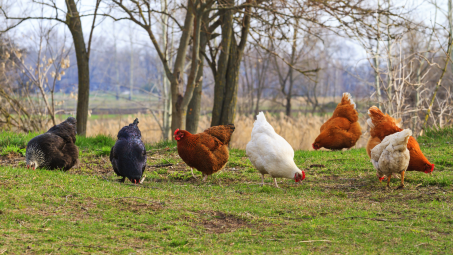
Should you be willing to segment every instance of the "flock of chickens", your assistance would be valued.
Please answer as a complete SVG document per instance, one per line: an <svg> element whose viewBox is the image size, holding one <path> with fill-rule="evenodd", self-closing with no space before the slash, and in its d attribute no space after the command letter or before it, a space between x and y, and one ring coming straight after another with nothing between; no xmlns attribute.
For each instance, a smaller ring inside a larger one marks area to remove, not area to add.
<svg viewBox="0 0 453 255"><path fill-rule="evenodd" d="M381 182L387 175L387 187L393 174L401 174L401 184L398 188L404 187L404 176L406 171L418 171L430 173L434 170L434 164L430 163L422 153L416 140L411 135L411 129L400 129L400 121L382 113L377 107L373 106L368 111L369 118L367 122L371 136L367 143L366 150ZM264 186L264 175L269 174L274 180L275 186L278 187L276 178L282 178L293 179L300 184L305 178L305 172L297 167L294 161L294 150L286 140L275 132L272 126L267 121L262 111L257 116L251 135L251 139L246 148L246 154L250 161L261 174L262 184ZM202 172L204 182L208 176L224 168L229 158L228 144L235 129L233 124L212 127L199 134L192 134L187 131L177 129L174 133L179 156L190 167ZM29 141L26 151L26 162L27 168L42 168L70 170L78 161L78 149L75 144L76 140L76 119L71 117ZM315 140L312 146L316 150L323 148L334 150L348 149L354 146L362 133L355 104L349 93L344 93L341 101L336 108L332 117L321 126L319 135ZM141 138L141 133L138 127L138 118L133 123L122 128L118 133L117 140L110 153L110 160L115 173L122 178L123 183L127 177L132 183L138 184L144 182L143 173L146 167L146 150Z"/></svg>

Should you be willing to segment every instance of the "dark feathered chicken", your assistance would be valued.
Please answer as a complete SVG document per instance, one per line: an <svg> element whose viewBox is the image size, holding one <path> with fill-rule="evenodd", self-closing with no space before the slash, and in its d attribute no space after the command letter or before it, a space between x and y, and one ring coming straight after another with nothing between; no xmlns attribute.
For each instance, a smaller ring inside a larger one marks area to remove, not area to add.
<svg viewBox="0 0 453 255"><path fill-rule="evenodd" d="M117 137L118 139L112 148L110 154L110 160L114 170L117 175L123 177L121 181L124 182L125 178L127 178L133 183L139 184L146 166L146 150L144 144L141 139L141 133L137 125L139 122L137 117L133 123L128 126L123 127L119 132Z"/></svg>
<svg viewBox="0 0 453 255"><path fill-rule="evenodd" d="M76 119L72 117L68 117L65 121L52 127L45 133L35 137L28 142L26 150L26 160L27 168L31 167L34 171L37 168L62 169L66 171L72 168L77 163L78 157L78 149L75 144L76 140Z"/></svg>

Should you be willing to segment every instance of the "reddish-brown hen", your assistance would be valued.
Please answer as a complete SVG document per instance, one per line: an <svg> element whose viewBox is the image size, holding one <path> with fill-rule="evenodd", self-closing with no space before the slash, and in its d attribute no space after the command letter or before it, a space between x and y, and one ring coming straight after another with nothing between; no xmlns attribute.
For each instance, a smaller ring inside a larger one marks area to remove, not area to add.
<svg viewBox="0 0 453 255"><path fill-rule="evenodd" d="M337 106L331 118L321 126L320 130L321 132L312 145L315 150L322 148L322 147L333 150L340 150L344 148L350 148L354 146L361 135L361 128L358 122L358 113L355 108L357 108L349 93L343 93L342 101Z"/></svg>
<svg viewBox="0 0 453 255"><path fill-rule="evenodd" d="M398 121L391 117L387 114L383 114L376 106L373 106L369 109L368 114L371 118L366 121L370 127L370 134L371 136L366 147L368 155L370 156L371 150L378 144L387 136L403 130L398 125ZM431 164L423 154L418 143L415 138L411 136L407 144L407 148L410 153L410 158L409 165L406 171L419 171L427 173L431 173L434 169L434 164Z"/></svg>
<svg viewBox="0 0 453 255"><path fill-rule="evenodd" d="M233 123L228 125L223 125L215 126L205 130L204 132L196 134L192 134L185 130L181 130L177 129L174 133L175 138L177 141L177 146L179 155L187 165L198 170L203 173L204 179L204 182L208 176L222 169L226 164L229 158L229 153L228 146L231 136L235 129Z"/></svg>

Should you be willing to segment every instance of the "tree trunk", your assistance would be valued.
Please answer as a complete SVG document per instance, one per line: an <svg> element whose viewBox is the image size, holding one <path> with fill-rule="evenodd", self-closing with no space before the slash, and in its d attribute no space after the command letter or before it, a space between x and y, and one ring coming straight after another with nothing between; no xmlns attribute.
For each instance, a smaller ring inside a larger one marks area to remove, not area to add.
<svg viewBox="0 0 453 255"><path fill-rule="evenodd" d="M380 24L380 16L378 13L377 30L376 49L375 56L374 56L375 74L375 83L376 95L378 103L378 108L383 111L382 107L381 96L380 86L380 82L379 75L380 77L379 66L379 44L380 32L379 28ZM380 9L380 5L379 0L378 1L378 6Z"/></svg>
<svg viewBox="0 0 453 255"><path fill-rule="evenodd" d="M187 110L186 121L186 130L193 134L198 133L198 127L200 116L201 102L203 79L203 71L205 50L208 42L208 31L206 30L209 23L209 17L207 12L203 17L201 26L200 37L200 51L199 56L200 64L197 72L196 79L196 84L193 93L192 98L190 102Z"/></svg>
<svg viewBox="0 0 453 255"><path fill-rule="evenodd" d="M453 32L453 11L452 0L448 0L448 14L449 32L449 40L452 40ZM453 83L450 83L450 93L452 93L453 91ZM453 50L450 54L450 60L452 60L453 58ZM453 63L451 66L452 71L453 73ZM448 62L448 57L447 60Z"/></svg>
<svg viewBox="0 0 453 255"><path fill-rule="evenodd" d="M86 48L79 13L78 13L76 4L74 0L66 0L65 2L68 10L66 18L66 22L71 33L73 37L76 56L77 60L78 74L78 80L79 84L78 89L77 114L76 113L77 125L77 133L82 136L86 136L86 131L88 114L89 104L89 90L90 86L89 79L89 57Z"/></svg>
<svg viewBox="0 0 453 255"><path fill-rule="evenodd" d="M132 37L132 33L130 36L130 51L131 49L130 56L130 82L129 87L130 85L129 94L129 99L131 102L132 98L133 91L134 77L134 72L133 68L134 62L134 51Z"/></svg>
<svg viewBox="0 0 453 255"><path fill-rule="evenodd" d="M194 21L193 6L190 0L188 0L188 8L186 13L186 17L184 23L184 30L180 40L180 42L177 53L173 73L173 79L170 79L171 83L172 105L172 113L171 128L173 133L177 129L185 129L185 113L181 112L181 107L183 100L183 94L181 90L180 86L183 82L182 75L183 75L185 60L190 38L194 27Z"/></svg>
<svg viewBox="0 0 453 255"><path fill-rule="evenodd" d="M197 133L198 129L198 125L200 117L201 100L202 90L203 81L200 79L203 75L203 69L201 64L201 69L200 67L198 71L197 78L198 82L197 83L193 93L192 98L189 104L186 117L186 130L193 134ZM200 55L200 59L203 65L203 59Z"/></svg>
<svg viewBox="0 0 453 255"><path fill-rule="evenodd" d="M215 79L214 101L214 105L212 113L212 117L211 126L224 125L234 123L234 120L236 112L238 85L238 81L240 65L247 39L250 27L250 8L246 8L242 24L243 24L240 43L237 45L235 37L233 33L233 10L225 10L222 16L222 41L221 46L222 50L218 62L218 68ZM234 2L230 0L223 3L226 6L233 6Z"/></svg>

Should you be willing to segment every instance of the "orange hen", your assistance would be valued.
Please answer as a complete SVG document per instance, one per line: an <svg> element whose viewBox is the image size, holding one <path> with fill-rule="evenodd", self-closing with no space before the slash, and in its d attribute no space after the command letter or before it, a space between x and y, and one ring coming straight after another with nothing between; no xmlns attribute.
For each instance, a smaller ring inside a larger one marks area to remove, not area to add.
<svg viewBox="0 0 453 255"><path fill-rule="evenodd" d="M361 128L358 122L358 113L356 110L356 106L349 93L344 93L341 101L336 108L331 118L321 126L320 130L321 132L312 145L315 150L322 148L322 147L333 150L340 150L344 148L350 148L354 146L361 135Z"/></svg>
<svg viewBox="0 0 453 255"><path fill-rule="evenodd" d="M387 136L403 130L399 127L398 122L387 114L382 113L376 106L373 106L369 109L368 114L371 118L366 121L370 127L370 134L371 136L367 144L366 150L370 157L371 150L378 144ZM431 173L434 169L434 164L431 164L428 160L423 154L418 143L415 138L411 136L407 144L407 148L410 153L410 158L409 165L406 171L418 171L427 173Z"/></svg>
<svg viewBox="0 0 453 255"><path fill-rule="evenodd" d="M174 133L175 138L177 141L178 154L188 166L202 172L205 181L208 175L210 175L222 169L226 164L229 158L229 153L228 146L231 136L235 129L233 123L228 125L221 125L212 127L205 130L203 133L193 134L185 130L181 130L177 129Z"/></svg>

